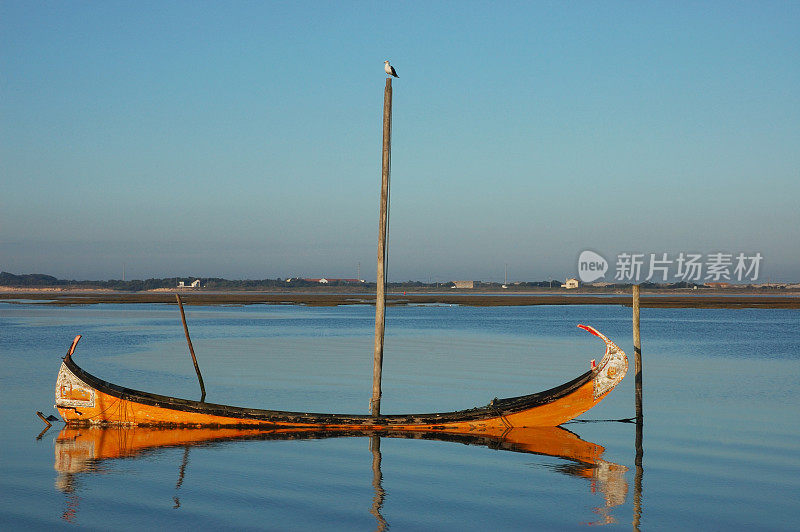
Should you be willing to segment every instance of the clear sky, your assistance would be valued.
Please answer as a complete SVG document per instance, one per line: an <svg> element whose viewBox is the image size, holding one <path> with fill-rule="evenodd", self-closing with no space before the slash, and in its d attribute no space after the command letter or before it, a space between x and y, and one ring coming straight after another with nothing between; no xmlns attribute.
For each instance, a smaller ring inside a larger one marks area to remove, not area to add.
<svg viewBox="0 0 800 532"><path fill-rule="evenodd" d="M189 275L233 278L352 277L375 278L384 60L389 58L400 76L394 83L390 280L502 280L507 263L509 282L575 275L578 254L589 248L612 262L618 253L762 253L761 280L800 280L800 2L60 2L4 1L0 3L0 270L81 279L121 278L124 264L127 279Z"/></svg>

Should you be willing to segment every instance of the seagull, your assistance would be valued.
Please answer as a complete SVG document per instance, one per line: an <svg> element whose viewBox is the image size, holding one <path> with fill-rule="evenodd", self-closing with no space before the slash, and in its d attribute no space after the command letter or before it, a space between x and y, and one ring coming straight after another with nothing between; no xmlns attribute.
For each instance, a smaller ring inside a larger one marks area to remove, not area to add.
<svg viewBox="0 0 800 532"><path fill-rule="evenodd" d="M399 78L394 68L394 67L389 64L389 60L387 60L386 59L384 68L386 73L391 76Z"/></svg>

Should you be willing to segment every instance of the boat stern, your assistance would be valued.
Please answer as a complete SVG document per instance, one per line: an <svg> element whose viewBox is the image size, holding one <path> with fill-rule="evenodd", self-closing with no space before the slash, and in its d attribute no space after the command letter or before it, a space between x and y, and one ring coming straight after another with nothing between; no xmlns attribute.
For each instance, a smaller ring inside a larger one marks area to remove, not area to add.
<svg viewBox="0 0 800 532"><path fill-rule="evenodd" d="M57 378L55 390L55 407L66 423L80 422L87 410L94 410L96 403L96 391L81 380L70 371L66 364L62 362Z"/></svg>
<svg viewBox="0 0 800 532"><path fill-rule="evenodd" d="M66 423L81 422L87 410L94 410L96 406L96 390L76 376L68 367L66 363L71 357L82 335L76 335L60 367L56 382L55 393L55 407Z"/></svg>

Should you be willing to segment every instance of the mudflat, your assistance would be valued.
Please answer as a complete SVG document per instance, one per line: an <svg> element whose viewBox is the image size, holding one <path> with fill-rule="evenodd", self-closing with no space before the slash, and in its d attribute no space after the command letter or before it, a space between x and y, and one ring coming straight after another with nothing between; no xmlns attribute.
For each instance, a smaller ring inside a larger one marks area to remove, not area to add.
<svg viewBox="0 0 800 532"><path fill-rule="evenodd" d="M451 293L387 293L387 305L445 304L475 306L575 305L631 305L631 295L618 293L608 294L590 294L478 293L455 292ZM268 293L256 292L211 292L178 290L185 305L299 304L313 306L329 306L363 304L375 304L375 294L303 292ZM640 301L641 307L652 308L762 308L795 309L800 308L800 293L773 295L749 294L655 294L643 293ZM50 305L77 305L121 303L155 303L176 304L174 291L135 292L90 291L45 291L20 289L0 292L0 300L21 301Z"/></svg>

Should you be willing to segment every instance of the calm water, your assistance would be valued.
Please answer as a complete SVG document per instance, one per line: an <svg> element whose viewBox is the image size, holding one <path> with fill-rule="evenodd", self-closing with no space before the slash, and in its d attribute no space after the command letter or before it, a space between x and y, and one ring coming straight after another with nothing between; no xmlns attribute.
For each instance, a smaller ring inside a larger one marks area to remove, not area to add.
<svg viewBox="0 0 800 532"><path fill-rule="evenodd" d="M94 305L62 308L24 303L0 303L0 423L0 528L74 527L127 529L164 528L472 530L581 529L593 524L629 530L638 512L642 529L796 529L800 506L800 310L643 310L644 406L643 462L639 477L635 463L635 425L615 422L574 423L543 433L511 435L516 442L445 441L363 436L280 440L268 435L169 431L65 431L61 422L37 439L43 425L34 412L54 413L54 382L61 358L76 333L84 336L74 357L88 371L118 384L165 394L199 399L199 391L175 305ZM595 326L631 353L630 308L600 306L468 308L454 305L388 308L382 408L385 413L459 409L488 403L492 398L523 394L555 386L587 370L590 360L602 356L602 343L574 326L580 322ZM366 413L371 389L373 307L321 308L260 305L243 307L187 307L187 320L211 402L304 411ZM633 370L605 401L582 417L588 420L620 419L634 415Z"/></svg>

